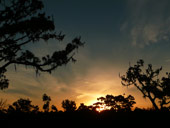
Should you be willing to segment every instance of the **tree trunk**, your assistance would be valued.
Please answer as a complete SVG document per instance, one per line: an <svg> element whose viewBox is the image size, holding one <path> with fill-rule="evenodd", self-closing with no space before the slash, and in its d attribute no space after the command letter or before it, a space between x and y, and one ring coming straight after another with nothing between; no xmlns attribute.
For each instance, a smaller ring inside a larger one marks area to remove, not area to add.
<svg viewBox="0 0 170 128"><path fill-rule="evenodd" d="M158 111L159 109L159 108L155 102L155 101L150 95L149 93L148 97L153 105L154 108L156 108L154 109Z"/></svg>

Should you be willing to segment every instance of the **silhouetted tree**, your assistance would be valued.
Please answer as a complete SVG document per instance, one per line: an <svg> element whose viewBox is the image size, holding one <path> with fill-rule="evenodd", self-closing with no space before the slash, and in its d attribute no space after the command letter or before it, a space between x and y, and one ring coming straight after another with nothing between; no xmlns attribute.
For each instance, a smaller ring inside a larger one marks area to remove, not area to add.
<svg viewBox="0 0 170 128"><path fill-rule="evenodd" d="M115 106L116 103L115 102L114 96L112 95L106 95L106 97L101 97L96 99L102 102L108 106L108 107L112 107Z"/></svg>
<svg viewBox="0 0 170 128"><path fill-rule="evenodd" d="M114 97L115 98L116 106L117 110L120 111L118 110L123 111L131 111L131 107L132 108L135 103L136 105L135 98L131 95L130 95L126 97L123 96L123 95L119 95Z"/></svg>
<svg viewBox="0 0 170 128"><path fill-rule="evenodd" d="M96 108L104 107L103 110L107 110L111 109L109 110L120 111L131 111L131 109L136 102L135 103L135 98L131 95L130 95L126 97L122 95L115 96L111 95L106 95L106 97L101 97L96 99L98 100L101 101L94 104L92 104L98 107Z"/></svg>
<svg viewBox="0 0 170 128"><path fill-rule="evenodd" d="M38 112L39 108L38 106L35 106L30 103L33 102L28 99L21 99L23 98L20 99L16 101L11 105L9 106L8 111L11 112L20 112L27 113L34 112Z"/></svg>
<svg viewBox="0 0 170 128"><path fill-rule="evenodd" d="M58 112L58 110L56 106L54 105L52 105L51 108L52 112Z"/></svg>
<svg viewBox="0 0 170 128"><path fill-rule="evenodd" d="M49 107L51 99L50 96L46 95L48 94L43 94L43 97L42 98L44 102L43 108L45 112L49 112Z"/></svg>
<svg viewBox="0 0 170 128"><path fill-rule="evenodd" d="M75 62L74 55L74 51L84 44L80 41L80 37L73 39L72 42L68 43L64 49L60 51L56 51L51 55L46 55L41 58L34 55L31 51L27 50L24 46L31 43L35 43L41 41L39 40L47 41L50 39L54 39L60 41L64 40L64 35L60 33L56 35L54 22L52 17L45 14L42 10L44 6L41 0L0 0L0 90L8 88L9 81L5 75L8 66L13 64L16 70L16 65L23 65L34 68L37 75L40 72L46 72L50 73L58 67L66 64L71 61Z"/></svg>
<svg viewBox="0 0 170 128"><path fill-rule="evenodd" d="M103 102L97 102L93 104L92 107L92 111L96 111L100 112L101 111L106 110L105 105Z"/></svg>
<svg viewBox="0 0 170 128"><path fill-rule="evenodd" d="M76 108L76 104L75 101L72 101L67 99L63 101L62 102L62 106L66 112L71 112L75 111L77 107Z"/></svg>
<svg viewBox="0 0 170 128"><path fill-rule="evenodd" d="M131 86L131 85L135 86L143 95L145 99L147 97L151 102L156 110L163 109L164 107L168 107L168 106L170 103L170 73L166 73L166 77L162 77L161 79L158 78L159 74L162 69L162 67L155 70L153 69L151 64L148 64L148 65L147 69L143 71L142 69L144 66L144 62L143 60L139 60L136 65L132 66L129 67L127 73L126 71L126 75L120 76L122 80L122 85L127 86Z"/></svg>
<svg viewBox="0 0 170 128"><path fill-rule="evenodd" d="M83 103L81 103L77 110L79 111L83 111L84 112L89 111L89 107L87 106Z"/></svg>

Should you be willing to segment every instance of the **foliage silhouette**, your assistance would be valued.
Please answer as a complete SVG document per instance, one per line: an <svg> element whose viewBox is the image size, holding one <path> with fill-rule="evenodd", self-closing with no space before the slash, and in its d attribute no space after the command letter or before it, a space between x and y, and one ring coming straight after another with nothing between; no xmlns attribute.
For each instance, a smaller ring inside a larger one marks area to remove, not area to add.
<svg viewBox="0 0 170 128"><path fill-rule="evenodd" d="M76 111L76 109L75 105L76 105L74 101L69 100L65 100L61 103L66 103L69 109L65 110L64 112L60 111L42 111L38 110L39 107L31 104L31 101L28 99L19 99L11 105L10 104L8 108L5 112L0 112L0 121L1 125L3 124L8 127L8 126L12 127L22 125L22 126L26 126L27 125L28 127L35 126L39 127L44 126L53 127L57 125L58 126L69 127L75 126L81 127L83 123L83 127L87 127L91 126L96 127L103 125L103 126L120 125L131 126L135 124L139 124L145 126L147 123L147 126L151 125L152 127L157 121L156 126L159 122L161 125L166 123L165 122L169 121L170 112L169 110L165 112L160 111L156 111L152 109L145 109L137 108L133 111L134 110L127 111L126 108L123 111L119 109L119 111L108 110L102 111L100 113L95 111L94 109L89 106L87 106L82 103ZM99 100L105 101L110 105L112 105L112 100L115 101L122 101L122 99L130 99L130 101L135 101L132 99L128 97L130 96L125 97L121 95L116 96L110 95L106 95L106 97L101 98L100 96ZM81 125L77 125L77 124L81 124Z"/></svg>
<svg viewBox="0 0 170 128"><path fill-rule="evenodd" d="M52 111L50 112L58 112L58 110L56 106L54 105L52 105L51 108Z"/></svg>
<svg viewBox="0 0 170 128"><path fill-rule="evenodd" d="M132 66L129 67L127 72L125 73L127 74L119 77L122 79L122 85L127 86L131 86L131 85L135 86L143 95L145 99L147 97L151 102L156 110L169 109L170 101L170 73L166 73L166 77L162 77L160 80L158 77L162 68L162 67L155 70L153 69L151 64L148 64L148 66L146 70L144 72L142 69L144 66L144 62L143 60L139 60L136 65Z"/></svg>
<svg viewBox="0 0 170 128"><path fill-rule="evenodd" d="M42 98L44 102L43 108L44 110L44 112L49 112L49 107L51 99L50 96L46 95L48 94L43 94L43 97ZM53 108L55 109L54 106Z"/></svg>
<svg viewBox="0 0 170 128"><path fill-rule="evenodd" d="M11 105L9 106L8 111L9 112L16 112L27 113L34 112L35 113L39 111L39 107L31 104L32 101L28 100L30 99L21 99L23 98L20 99L16 101Z"/></svg>
<svg viewBox="0 0 170 128"><path fill-rule="evenodd" d="M83 103L81 103L77 110L77 111L86 112L90 110L88 106L87 106Z"/></svg>
<svg viewBox="0 0 170 128"><path fill-rule="evenodd" d="M125 111L131 111L131 109L136 102L135 103L135 98L131 95L130 95L126 97L122 95L115 96L111 95L106 95L106 97L101 97L97 98L97 100L101 101L93 104L93 105L95 108L100 110L101 106L103 110L111 110L116 112Z"/></svg>
<svg viewBox="0 0 170 128"><path fill-rule="evenodd" d="M76 109L77 108L76 105L75 101L72 101L67 99L62 101L62 106L66 112L74 112Z"/></svg>
<svg viewBox="0 0 170 128"><path fill-rule="evenodd" d="M54 39L60 41L64 39L65 35L60 33L56 35L54 22L52 17L45 14L42 10L44 6L41 0L9 0L11 1L4 0L0 0L0 64L1 62L0 69L0 90L8 88L9 82L5 75L7 71L7 67L14 64L15 70L17 65L24 65L35 69L37 76L41 72L46 72L50 73L58 67L66 64L71 61L75 62L76 61L74 57L76 48L77 49L85 43L80 42L81 38L80 37L73 39L72 42L68 43L64 49L60 51L56 51L51 55L46 55L41 58L36 56L30 51L22 47L28 44L39 42L40 40L47 41L50 39Z"/></svg>

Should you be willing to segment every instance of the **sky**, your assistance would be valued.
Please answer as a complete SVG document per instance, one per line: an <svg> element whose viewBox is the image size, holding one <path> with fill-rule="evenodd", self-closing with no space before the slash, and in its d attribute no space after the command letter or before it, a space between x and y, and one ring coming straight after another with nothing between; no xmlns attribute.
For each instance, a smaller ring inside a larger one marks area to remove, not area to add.
<svg viewBox="0 0 170 128"><path fill-rule="evenodd" d="M94 103L98 97L107 95L108 94L116 95L123 94L129 95L130 94L134 96L137 102L136 106L141 107L150 107L151 103L146 99L144 99L138 90L133 87L125 87L121 85L121 79L119 78L119 74L125 74L130 64L135 64L137 60L142 59L145 61L146 65L151 63L155 69L156 68L163 67L163 74L170 71L170 49L170 0L43 0L45 8L44 9L47 15L53 16L57 33L58 32L62 31L66 36L62 43L51 40L46 43L42 42L32 45L33 44L24 47L27 48L38 56L42 56L63 48L66 44L76 37L81 36L81 40L85 43L84 47L80 47L75 56L77 63L69 63L68 65L57 68L52 74L43 73L39 76L36 76L35 71L30 68L26 69L23 65L18 67L16 72L12 64L8 69L7 77L9 78L10 82L9 88L0 92L0 97L7 100L9 104L20 98L28 98L32 100L33 104L42 105L42 95L45 93L50 96L52 100L50 103L56 105L60 110L62 100L67 99L76 101L77 106L81 103L85 103L86 105L90 105Z"/></svg>

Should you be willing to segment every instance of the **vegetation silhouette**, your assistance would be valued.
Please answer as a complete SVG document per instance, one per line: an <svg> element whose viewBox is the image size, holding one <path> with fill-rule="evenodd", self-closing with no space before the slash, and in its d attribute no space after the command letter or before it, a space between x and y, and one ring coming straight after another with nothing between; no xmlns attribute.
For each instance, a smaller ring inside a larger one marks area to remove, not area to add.
<svg viewBox="0 0 170 128"><path fill-rule="evenodd" d="M16 101L11 105L9 105L8 110L9 113L15 112L16 113L31 113L31 112L35 113L39 111L39 108L36 104L36 106L31 104L32 101L28 100L30 99L21 99L23 98L20 99Z"/></svg>
<svg viewBox="0 0 170 128"><path fill-rule="evenodd" d="M139 60L134 66L131 66L129 67L127 72L125 73L127 74L119 77L122 79L122 85L127 86L134 86L142 93L144 98L148 98L151 102L156 110L170 109L170 73L166 73L166 76L161 78L160 80L159 76L160 72L162 69L162 67L155 70L153 69L151 64L148 64L148 65L147 69L143 71L144 63L144 61L143 60Z"/></svg>
<svg viewBox="0 0 170 128"><path fill-rule="evenodd" d="M67 99L63 101L62 102L62 106L64 109L64 111L69 112L74 112L76 109L77 108L76 105L75 101L72 101Z"/></svg>
<svg viewBox="0 0 170 128"><path fill-rule="evenodd" d="M131 109L136 102L135 103L135 99L134 97L130 95L126 97L122 95L115 96L111 95L106 95L106 97L101 97L97 98L97 100L101 101L93 104L97 110L100 110L101 108L101 112L103 110L111 110L116 112L119 111L117 112L124 111L131 111Z"/></svg>
<svg viewBox="0 0 170 128"><path fill-rule="evenodd" d="M91 108L83 103L80 103L80 105L77 110L77 111L82 112L87 112L91 109L88 108Z"/></svg>
<svg viewBox="0 0 170 128"><path fill-rule="evenodd" d="M45 107L45 111L41 111L37 105L32 105L32 104L31 100L27 99L23 99L21 98L16 101L11 105L9 105L5 112L0 110L0 123L3 124L3 123L7 126L17 126L22 123L30 127L33 125L38 127L43 126L64 126L62 127L71 126L75 126L73 127L80 126L77 124L80 124L87 127L91 126L95 127L96 126L110 126L111 124L125 126L130 126L135 123L139 123L141 127L142 125L147 123L148 127L151 123L153 127L156 120L160 123L161 123L165 122L169 120L168 116L170 116L170 112L168 111L156 111L153 109L145 109L137 108L132 110L132 106L135 104L135 100L133 96L129 95L128 96L122 95L115 96L111 95L107 95L104 97L99 97L98 99L101 104L105 104L107 106L111 106L111 108L109 109L103 109L101 112L97 111L95 102L92 106L87 106L83 103L82 102L78 108L76 107L76 102L71 100L65 99L67 100L63 100L62 105L64 111L58 111L56 107L51 106L51 112L50 109L50 103L47 110ZM43 101L46 105L46 101L50 101L52 99L46 94L44 94L43 97L44 99ZM42 108L44 109L44 105Z"/></svg>
<svg viewBox="0 0 170 128"><path fill-rule="evenodd" d="M50 96L49 96L46 94L44 94L42 98L44 102L43 108L44 110L44 112L48 112L49 111L49 107L51 99Z"/></svg>
<svg viewBox="0 0 170 128"><path fill-rule="evenodd" d="M38 105L32 105L32 101L28 99L25 99L21 98L16 101L11 105L8 106L4 112L4 107L0 112L0 123L9 126L18 126L18 124L25 123L23 124L31 127L32 125L37 126L57 126L64 126L62 127L69 126L75 126L73 127L80 126L77 124L80 124L87 127L92 126L99 126L103 125L106 126L110 126L111 124L118 125L122 124L120 125L130 126L135 123L140 123L142 126L141 122L145 122L144 124L149 123L146 125L152 124L152 127L157 120L160 124L169 120L168 116L170 116L170 111L155 111L155 109L146 109L138 108L132 109L132 108L135 103L135 98L131 95L126 96L124 95L112 96L114 95L106 95L105 97L101 97L97 98L99 102L92 104L94 105L87 106L83 103L82 102L78 108L76 107L76 102L71 100L65 99L67 100L63 100L62 105L64 111L58 111L56 106L52 105L51 108L51 112L50 109L50 103L49 103L47 108L44 109L44 105L41 107L45 110L43 111L42 112ZM51 101L51 97L46 94L43 95L43 100L44 104ZM110 109L103 109L100 112L96 109L103 106L97 106L96 108L96 105L102 105L105 104L105 107L110 107Z"/></svg>
<svg viewBox="0 0 170 128"><path fill-rule="evenodd" d="M42 10L44 6L42 0L0 0L0 89L2 90L8 88L9 81L6 77L5 73L7 72L7 67L10 65L14 65L16 71L17 65L24 65L27 67L32 67L35 71L37 76L41 72L46 72L50 73L58 67L66 64L71 61L74 62L76 61L74 57L76 48L77 49L84 44L79 36L75 38L65 46L65 49L58 51L54 51L52 55L45 55L41 58L35 55L30 51L23 46L33 43L32 44L42 41L47 41L50 39L54 39L60 41L64 39L65 35L60 32L59 34L56 34L55 29L54 21L52 17L45 14Z"/></svg>

